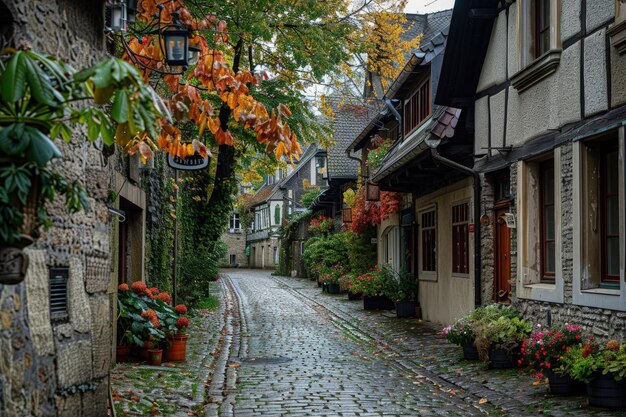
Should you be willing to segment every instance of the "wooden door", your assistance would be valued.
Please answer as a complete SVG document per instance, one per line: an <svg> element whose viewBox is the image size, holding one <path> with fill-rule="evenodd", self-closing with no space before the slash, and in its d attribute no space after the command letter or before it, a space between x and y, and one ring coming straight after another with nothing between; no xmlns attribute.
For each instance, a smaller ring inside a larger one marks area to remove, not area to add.
<svg viewBox="0 0 626 417"><path fill-rule="evenodd" d="M511 284L510 259L510 230L506 223L505 218L506 209L496 209L495 236L495 246L494 250L495 256L495 265L494 300L499 303L510 303Z"/></svg>

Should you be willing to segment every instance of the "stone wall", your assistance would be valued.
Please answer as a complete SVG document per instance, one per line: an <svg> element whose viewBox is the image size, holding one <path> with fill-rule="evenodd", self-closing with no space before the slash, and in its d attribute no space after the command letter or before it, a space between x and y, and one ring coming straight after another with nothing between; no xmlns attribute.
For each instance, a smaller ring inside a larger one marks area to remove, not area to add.
<svg viewBox="0 0 626 417"><path fill-rule="evenodd" d="M221 264L225 267L229 267L236 266L240 268L244 268L248 266L248 258L246 255L246 244L245 233L241 232L231 232L227 230L220 238L228 247L228 251ZM236 265L231 265L230 258L231 254L236 256Z"/></svg>
<svg viewBox="0 0 626 417"><path fill-rule="evenodd" d="M112 354L111 297L107 292L111 279L112 228L105 203L110 185L111 171L100 151L87 141L84 132L76 131L72 144L58 143L65 157L56 163L57 169L71 180L80 179L84 184L90 197L91 211L68 215L61 197L47 208L53 224L28 251L30 264L25 281L20 285L0 287L0 416L90 416L105 415L109 372ZM85 2L77 0L1 0L13 17L13 32L8 36L6 28L7 14L3 12L3 39L12 45L30 45L32 49L54 54L78 69L94 64L105 57L103 2ZM49 267L69 267L67 317L58 321L51 320L49 302Z"/></svg>

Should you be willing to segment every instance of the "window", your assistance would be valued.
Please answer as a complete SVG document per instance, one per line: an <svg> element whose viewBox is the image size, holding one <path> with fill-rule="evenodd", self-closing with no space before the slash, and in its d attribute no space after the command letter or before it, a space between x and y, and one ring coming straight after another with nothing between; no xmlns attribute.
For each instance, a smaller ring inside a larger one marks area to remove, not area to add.
<svg viewBox="0 0 626 417"><path fill-rule="evenodd" d="M430 77L425 77L415 92L404 101L404 114L403 116L404 132L405 137L422 123L426 119L430 116L431 112L430 81Z"/></svg>
<svg viewBox="0 0 626 417"><path fill-rule="evenodd" d="M300 242L300 254L304 254L305 248L305 242Z"/></svg>
<svg viewBox="0 0 626 417"><path fill-rule="evenodd" d="M540 225L541 233L541 282L551 283L555 282L556 247L555 232L555 207L554 166L554 161L550 160L539 164L540 190L540 209L541 221Z"/></svg>
<svg viewBox="0 0 626 417"><path fill-rule="evenodd" d="M602 269L601 282L604 284L615 285L619 286L620 261L619 242L619 211L618 162L618 151L615 145L602 148L600 158L601 158L599 183L601 188L600 210L601 222L601 255Z"/></svg>
<svg viewBox="0 0 626 417"><path fill-rule="evenodd" d="M613 288L619 287L620 267L620 210L618 141L614 138L586 142L583 146L582 163L583 172L589 173L582 177L582 188L583 208L582 219L589 219L584 221L581 240L583 246L582 261L585 268L583 272L583 289L587 289L600 287Z"/></svg>
<svg viewBox="0 0 626 417"><path fill-rule="evenodd" d="M534 0L534 53L535 51L534 57L537 58L550 50L550 15L551 11L550 0Z"/></svg>
<svg viewBox="0 0 626 417"><path fill-rule="evenodd" d="M230 266L236 266L237 262L236 261L236 254L230 254Z"/></svg>
<svg viewBox="0 0 626 417"><path fill-rule="evenodd" d="M239 232L240 230L240 221L239 214L234 212L230 219L230 221L229 228L231 233Z"/></svg>
<svg viewBox="0 0 626 417"><path fill-rule="evenodd" d="M453 244L452 251L452 273L469 274L469 203L464 203L452 207L452 240Z"/></svg>
<svg viewBox="0 0 626 417"><path fill-rule="evenodd" d="M560 6L559 0L517 0L518 26L517 72L513 76L511 80L513 87L521 92L544 79L556 71L560 61L561 49L561 35L559 30Z"/></svg>
<svg viewBox="0 0 626 417"><path fill-rule="evenodd" d="M436 263L437 259L436 252L436 212L434 209L429 211L421 213L421 270L424 271L436 272L437 268Z"/></svg>

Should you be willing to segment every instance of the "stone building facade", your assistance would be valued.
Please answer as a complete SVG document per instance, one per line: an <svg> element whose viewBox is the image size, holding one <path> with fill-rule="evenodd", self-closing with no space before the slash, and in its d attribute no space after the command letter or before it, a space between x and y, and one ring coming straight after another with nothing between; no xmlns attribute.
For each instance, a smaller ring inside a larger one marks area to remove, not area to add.
<svg viewBox="0 0 626 417"><path fill-rule="evenodd" d="M119 257L127 258L127 250L116 251L117 220L109 214L110 196L112 189L125 201L130 228L144 220L145 194L122 174L114 174L115 161L125 159L118 156L106 158L97 144L87 143L86 132L76 131L72 144L57 142L64 156L56 162L58 170L70 180L82 180L88 193L91 207L89 211L71 215L66 211L63 199L58 197L47 209L53 223L27 251L30 262L24 283L0 288L0 416L105 416L109 385L109 372L113 356L114 334L113 330L116 280L112 279ZM104 2L85 2L77 0L1 0L0 5L0 29L2 46L28 45L34 50L53 54L78 69L92 65L107 57L104 30ZM51 290L53 286L66 294L62 299L62 308L52 315L50 307ZM130 233L140 241L128 245L135 248L143 244L143 231L134 228ZM143 276L143 264L132 266L134 278ZM137 260L142 263L143 257L138 255Z"/></svg>
<svg viewBox="0 0 626 417"><path fill-rule="evenodd" d="M482 3L484 14L491 16L478 24L469 25L470 6L459 3L455 8L449 41L459 53L443 65L442 80L448 81L435 99L444 104L456 103L475 115L474 167L481 179L480 231L481 235L481 297L483 303L494 302L513 303L527 318L545 323L575 323L601 338L626 339L625 214L624 165L626 106L626 56L623 49L626 14L624 3L618 0L586 1L548 1L542 17L549 27L547 32L535 31L536 15L530 0L516 0L499 9L496 1ZM459 67L468 68L465 78L453 80Z"/></svg>
<svg viewBox="0 0 626 417"><path fill-rule="evenodd" d="M228 248L225 257L222 261L222 266L227 267L233 267L244 268L248 266L248 257L246 254L246 240L245 231L242 229L238 212L233 212L230 216L226 231L221 236L220 240L224 242Z"/></svg>

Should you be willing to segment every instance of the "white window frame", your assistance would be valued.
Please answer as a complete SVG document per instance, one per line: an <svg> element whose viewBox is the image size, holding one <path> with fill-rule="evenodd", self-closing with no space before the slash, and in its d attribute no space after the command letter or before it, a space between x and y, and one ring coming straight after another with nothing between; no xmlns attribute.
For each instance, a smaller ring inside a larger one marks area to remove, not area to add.
<svg viewBox="0 0 626 417"><path fill-rule="evenodd" d="M563 265L561 253L563 248L562 239L563 232L562 219L561 154L561 147L553 150L554 170L554 199L555 221L555 248L557 255L555 259L555 283L541 283L541 255L532 249L541 246L541 228L530 219L538 220L540 213L540 191L537 161L519 161L517 165L517 181L518 197L516 201L517 217L516 221L517 241L517 278L516 293L518 298L557 303L564 303L564 286Z"/></svg>
<svg viewBox="0 0 626 417"><path fill-rule="evenodd" d="M433 204L419 209L417 212L418 236L418 263L419 279L426 281L438 281L438 273L440 269L438 251L440 245L439 238L439 216L437 204ZM422 246L423 242L422 235L423 230L422 223L422 214L434 211L435 215L435 228L434 226L435 234L435 271L423 271Z"/></svg>
<svg viewBox="0 0 626 417"><path fill-rule="evenodd" d="M620 289L595 288L583 289L582 284L584 266L583 245L584 234L583 229L583 199L585 191L583 187L585 173L580 169L574 169L573 176L573 199L574 203L573 212L574 222L573 241L573 304L577 305L621 311L626 311L626 283L624 279L625 253L624 222L625 209L624 182L624 172L625 164L623 155L626 137L626 126L621 126L618 132L619 154L618 160L619 180L620 241ZM573 159L575 166L581 166L583 160L584 144L579 141L573 143Z"/></svg>

